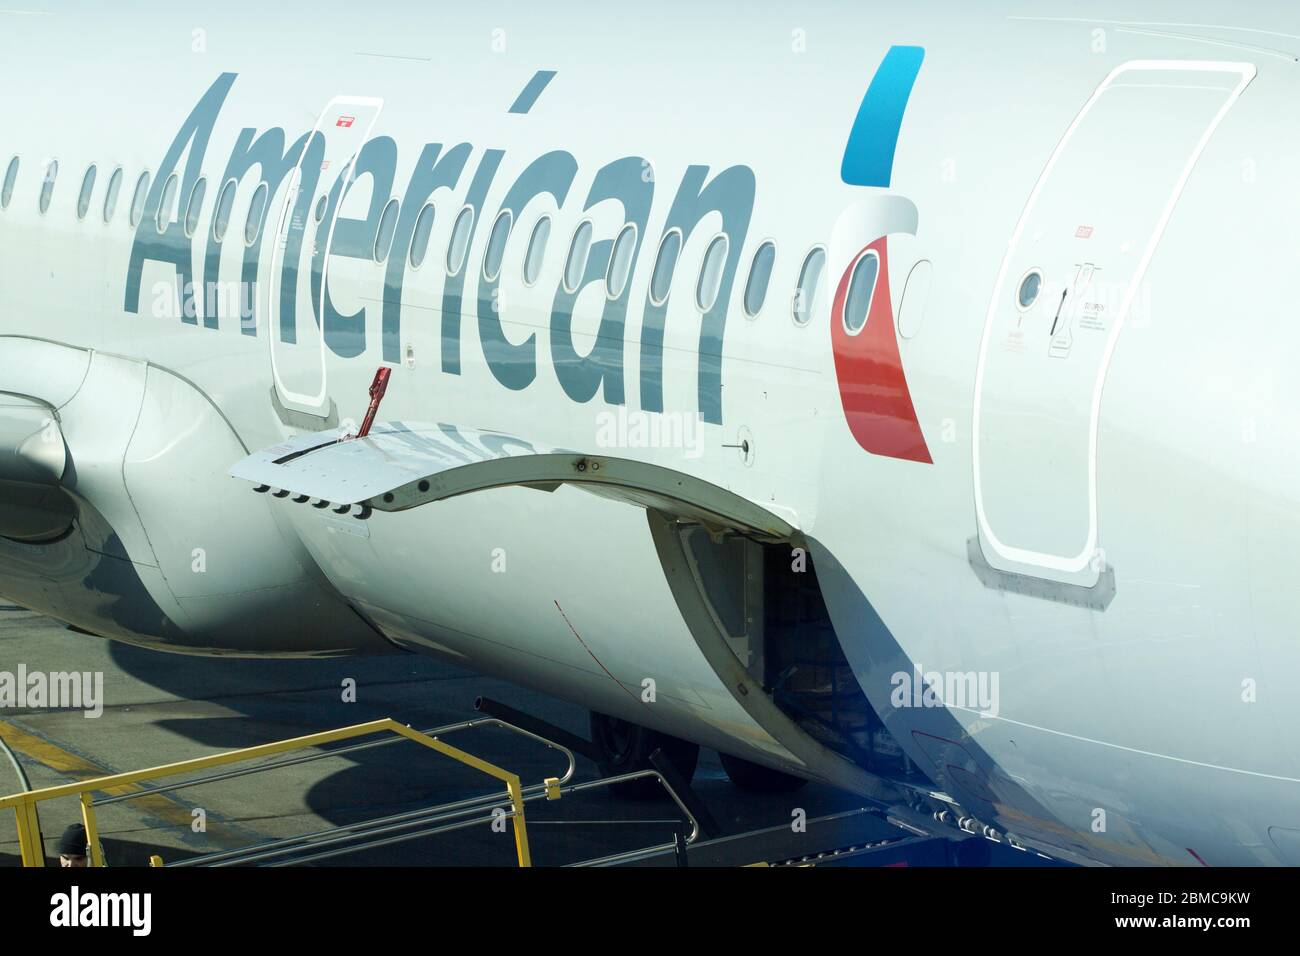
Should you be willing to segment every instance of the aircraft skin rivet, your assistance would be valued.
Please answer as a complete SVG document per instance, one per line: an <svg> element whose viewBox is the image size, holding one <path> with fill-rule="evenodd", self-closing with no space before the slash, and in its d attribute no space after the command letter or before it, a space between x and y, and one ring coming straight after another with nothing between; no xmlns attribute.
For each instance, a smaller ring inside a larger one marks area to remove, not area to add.
<svg viewBox="0 0 1300 956"><path fill-rule="evenodd" d="M598 462L591 462L591 469L593 472L599 470L600 466Z"/></svg>
<svg viewBox="0 0 1300 956"><path fill-rule="evenodd" d="M391 493L384 493L383 499L385 503L392 503L395 496Z"/></svg>
<svg viewBox="0 0 1300 956"><path fill-rule="evenodd" d="M418 484L418 490L423 493L427 493L430 488L430 483L426 480L421 480Z"/></svg>

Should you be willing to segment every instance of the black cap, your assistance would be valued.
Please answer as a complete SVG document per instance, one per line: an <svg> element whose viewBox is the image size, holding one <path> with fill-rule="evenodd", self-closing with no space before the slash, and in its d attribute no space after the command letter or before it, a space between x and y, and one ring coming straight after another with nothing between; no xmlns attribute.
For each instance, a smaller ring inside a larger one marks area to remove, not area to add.
<svg viewBox="0 0 1300 956"><path fill-rule="evenodd" d="M88 841L85 826L79 822L68 827L63 833L59 841L58 848L59 855L71 857L87 855L88 847Z"/></svg>

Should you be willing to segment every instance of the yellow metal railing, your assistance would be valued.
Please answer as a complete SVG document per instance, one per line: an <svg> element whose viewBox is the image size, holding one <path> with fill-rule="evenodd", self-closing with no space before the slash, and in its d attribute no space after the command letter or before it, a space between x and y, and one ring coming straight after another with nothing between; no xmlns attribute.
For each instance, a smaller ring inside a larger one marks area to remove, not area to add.
<svg viewBox="0 0 1300 956"><path fill-rule="evenodd" d="M0 810L12 808L16 817L22 862L24 867L43 867L46 860L37 813L37 803L69 796L79 796L88 841L91 866L104 866L92 793L132 785L144 780L154 780L313 747L337 741L384 732L400 735L503 782L512 808L507 816L511 817L519 866L532 866L525 819L523 790L518 776L448 744L437 738L412 729L388 718L348 727L160 766L0 797ZM150 861L158 866L158 857Z"/></svg>

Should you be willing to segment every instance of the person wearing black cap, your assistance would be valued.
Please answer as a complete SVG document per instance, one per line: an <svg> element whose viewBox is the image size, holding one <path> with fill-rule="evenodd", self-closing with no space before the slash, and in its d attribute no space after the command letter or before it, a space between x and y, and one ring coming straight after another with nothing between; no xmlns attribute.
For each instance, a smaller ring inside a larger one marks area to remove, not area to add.
<svg viewBox="0 0 1300 956"><path fill-rule="evenodd" d="M84 824L77 823L69 826L63 833L58 844L60 863L61 868L79 868L88 866L88 841Z"/></svg>

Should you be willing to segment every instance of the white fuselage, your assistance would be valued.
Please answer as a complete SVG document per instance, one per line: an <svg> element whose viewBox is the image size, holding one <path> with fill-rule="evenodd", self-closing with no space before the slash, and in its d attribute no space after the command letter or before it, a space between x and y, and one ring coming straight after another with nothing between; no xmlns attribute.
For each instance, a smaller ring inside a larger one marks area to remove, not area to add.
<svg viewBox="0 0 1300 956"><path fill-rule="evenodd" d="M76 475L63 482L110 527L84 580L43 568L49 547L0 541L0 594L107 636L202 653L337 653L398 646L439 655L740 756L853 788L858 778L764 718L707 658L673 597L643 510L566 487L492 489L363 522L251 493L228 469L252 451L362 418L376 367L394 369L380 419L499 430L548 447L612 453L680 471L730 491L789 523L810 550L835 631L857 678L896 741L939 790L984 822L1067 856L1113 863L1300 864L1300 614L1289 594L1300 527L1300 385L1292 371L1300 340L1287 283L1300 249L1300 138L1293 120L1300 14L1270 3L1218 27L1208 5L1077 20L1067 4L832 5L796 13L670 5L628 13L521 6L505 13L417 4L399 14L320 4L299 10L231 4L192 23L162 5L109 13L51 3L49 16L0 13L1 168L20 157L11 199L0 212L0 393L56 412ZM841 165L860 104L890 47L924 50L903 112L888 184L846 183ZM861 331L846 337L834 292L863 251L887 235L887 296ZM997 707L897 705L896 674L996 675ZM650 286L662 238L684 216L684 239L665 306ZM609 295L605 264L625 223L637 225L627 288ZM717 235L728 237L717 308L699 309L700 272ZM827 260L806 324L792 316L805 258L822 246ZM756 250L775 244L769 292L752 318L743 301ZM591 220L591 255L576 292L565 286L571 239ZM399 202L395 242L382 263L370 257L389 197ZM527 282L529 241L541 216L552 220L539 272ZM214 239L214 214L232 166L236 184L224 239ZM468 202L476 221L457 275L455 221ZM410 265L420 209L435 207L423 263ZM489 238L502 208L513 213L498 272ZM328 196L361 146L360 174L336 207ZM249 247L244 226L266 180L264 224ZM510 109L540 70L555 71L529 106ZM206 183L190 237L183 221L197 176ZM138 226L129 208L141 173L151 175ZM84 173L97 166L87 215L77 215ZM1024 278L1042 273L1036 301L1017 307ZM120 196L105 222L106 183L120 166ZM325 152L290 153L316 127ZM294 167L305 192L301 214L289 189ZM59 164L44 213L42 178Z"/></svg>

